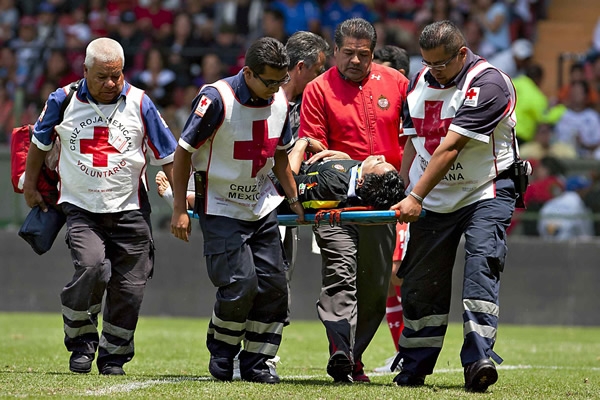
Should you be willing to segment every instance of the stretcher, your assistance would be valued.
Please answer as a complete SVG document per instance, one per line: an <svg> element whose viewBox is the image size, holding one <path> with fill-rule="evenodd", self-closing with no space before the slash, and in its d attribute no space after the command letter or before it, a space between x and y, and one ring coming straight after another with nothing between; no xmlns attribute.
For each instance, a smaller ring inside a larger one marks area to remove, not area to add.
<svg viewBox="0 0 600 400"><path fill-rule="evenodd" d="M300 225L296 220L298 215L294 214L282 214L278 215L278 221L281 226L289 226L312 225L328 224L334 226L345 224L370 225L378 225L398 222L397 221L401 213L397 210L370 210L365 207L349 207L351 208L324 210L321 210L315 213L305 213L305 219L306 223ZM188 211L190 217L195 218L199 217L191 211ZM420 217L423 217L425 212L423 210Z"/></svg>

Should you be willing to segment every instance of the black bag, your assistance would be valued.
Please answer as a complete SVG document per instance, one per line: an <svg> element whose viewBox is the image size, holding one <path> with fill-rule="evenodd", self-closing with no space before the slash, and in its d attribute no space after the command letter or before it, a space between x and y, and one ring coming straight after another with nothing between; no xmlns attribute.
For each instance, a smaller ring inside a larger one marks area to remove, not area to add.
<svg viewBox="0 0 600 400"><path fill-rule="evenodd" d="M18 233L24 240L28 242L34 251L39 255L46 253L52 246L58 234L66 222L66 218L63 212L55 206L49 205L47 212L43 212L39 206L36 206L31 209Z"/></svg>
<svg viewBox="0 0 600 400"><path fill-rule="evenodd" d="M515 207L517 208L526 209L526 205L524 201L524 197L529 184L529 176L532 172L532 168L529 161L519 159L515 162L511 168L511 178L514 182L516 195L516 202Z"/></svg>

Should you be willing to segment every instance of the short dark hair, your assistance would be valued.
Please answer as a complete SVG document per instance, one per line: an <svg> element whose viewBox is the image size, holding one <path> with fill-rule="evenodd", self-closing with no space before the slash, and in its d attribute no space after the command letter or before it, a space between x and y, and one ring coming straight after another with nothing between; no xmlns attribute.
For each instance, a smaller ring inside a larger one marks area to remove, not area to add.
<svg viewBox="0 0 600 400"><path fill-rule="evenodd" d="M326 40L320 36L314 33L306 31L297 31L287 41L285 46L290 58L289 69L291 69L298 64L298 62L303 61L309 69L311 67L318 61L319 53L323 52L326 56L329 55L330 47Z"/></svg>
<svg viewBox="0 0 600 400"><path fill-rule="evenodd" d="M391 45L386 45L374 51L374 59L383 62L389 62L391 67L397 70L403 69L406 76L408 76L410 71L410 62L408 54L406 50L397 46Z"/></svg>
<svg viewBox="0 0 600 400"><path fill-rule="evenodd" d="M284 45L276 39L269 37L263 37L254 41L247 51L245 57L245 65L258 74L265 72L265 67L268 66L278 70L287 69L289 65L289 57Z"/></svg>
<svg viewBox="0 0 600 400"><path fill-rule="evenodd" d="M373 25L365 19L359 18L351 18L340 23L336 28L334 35L334 42L339 49L343 46L344 39L349 37L357 39L367 39L371 41L370 50L374 51L377 40L377 34Z"/></svg>
<svg viewBox="0 0 600 400"><path fill-rule="evenodd" d="M461 47L466 46L466 41L460 29L451 20L440 21L434 22L426 26L422 31L419 38L419 45L422 50L433 50L443 45L447 54L457 54Z"/></svg>
<svg viewBox="0 0 600 400"><path fill-rule="evenodd" d="M393 205L405 198L405 185L398 171L393 170L382 174L378 174L370 173L363 176L364 181L362 186L357 188L357 195L362 199L361 203L365 206L370 206L377 210L388 210Z"/></svg>

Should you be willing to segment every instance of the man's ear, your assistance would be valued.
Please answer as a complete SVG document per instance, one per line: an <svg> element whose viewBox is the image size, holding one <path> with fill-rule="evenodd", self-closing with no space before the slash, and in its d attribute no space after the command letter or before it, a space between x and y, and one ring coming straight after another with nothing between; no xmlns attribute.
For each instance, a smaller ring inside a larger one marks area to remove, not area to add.
<svg viewBox="0 0 600 400"><path fill-rule="evenodd" d="M356 187L359 188L363 186L364 182L364 178L358 178L356 181Z"/></svg>
<svg viewBox="0 0 600 400"><path fill-rule="evenodd" d="M243 70L243 74L247 80L248 79L251 77L252 72L248 66L244 66L242 69Z"/></svg>

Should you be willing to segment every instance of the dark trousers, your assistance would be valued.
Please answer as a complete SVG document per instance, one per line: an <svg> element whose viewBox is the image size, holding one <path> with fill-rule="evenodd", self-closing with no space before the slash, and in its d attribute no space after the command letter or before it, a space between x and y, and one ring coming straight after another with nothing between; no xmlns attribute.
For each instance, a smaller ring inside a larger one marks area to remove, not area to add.
<svg viewBox="0 0 600 400"><path fill-rule="evenodd" d="M503 270L507 253L506 234L514 209L514 184L509 178L496 181L496 198L479 201L451 213L441 214L428 211L425 217L416 222L410 224L410 237L406 254L397 276L404 279L402 287L405 328L399 342L402 369L418 375L431 374L441 350L447 327L452 285L452 271L460 238L464 234L465 240L465 258L462 296L463 304L464 341L461 353L461 359L463 366L480 359L494 357L493 348L495 343L498 320L500 274Z"/></svg>
<svg viewBox="0 0 600 400"><path fill-rule="evenodd" d="M152 238L150 215L140 210L103 214L92 213L65 202L63 209L67 218L66 242L70 250L75 270L72 280L62 289L61 297L65 334L65 344L68 350L92 354L98 349L98 366L110 363L121 365L131 360L134 355L134 336L146 284L152 274L154 261L154 246ZM97 331L97 319L102 307L102 300L106 293L103 315L102 332L100 338Z"/></svg>
<svg viewBox="0 0 600 400"><path fill-rule="evenodd" d="M321 250L322 260L322 285L317 307L318 315L325 327L329 343L330 354L340 350L346 353L355 361L360 361L363 353L373 338L385 315L385 308L388 288L391 272L393 252L395 244L395 229L393 224L372 226L346 225L332 227L324 224L315 231L317 242Z"/></svg>
<svg viewBox="0 0 600 400"><path fill-rule="evenodd" d="M217 287L216 300L207 335L207 345L211 355L233 359L240 349L243 339L244 347L239 356L241 371L266 369L264 361L276 355L280 344L284 322L287 316L288 294L276 210L258 221L244 221L226 217L200 214L199 218L204 240L204 252L209 276L213 285Z"/></svg>

